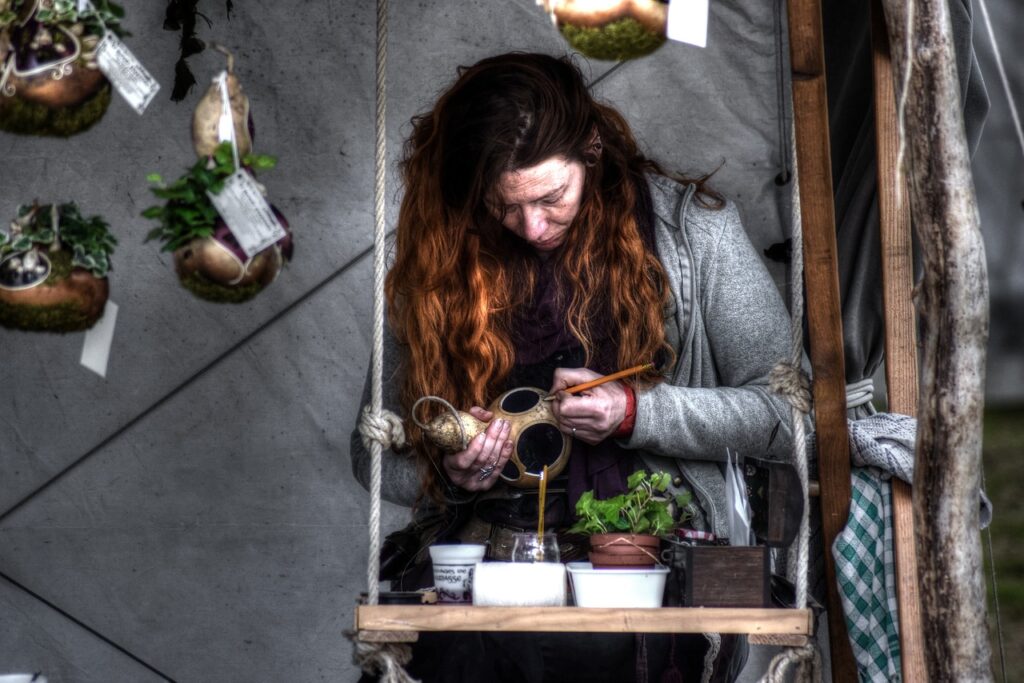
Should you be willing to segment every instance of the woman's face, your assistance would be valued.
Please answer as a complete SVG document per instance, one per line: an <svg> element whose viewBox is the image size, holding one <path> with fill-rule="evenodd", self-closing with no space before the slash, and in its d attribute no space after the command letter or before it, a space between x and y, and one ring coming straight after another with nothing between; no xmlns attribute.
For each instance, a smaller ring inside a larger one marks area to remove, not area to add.
<svg viewBox="0 0 1024 683"><path fill-rule="evenodd" d="M534 166L502 174L497 184L490 207L493 214L501 219L503 226L526 241L539 252L551 252L563 244L570 226L579 211L586 168L582 162L569 160L559 155L548 159Z"/></svg>

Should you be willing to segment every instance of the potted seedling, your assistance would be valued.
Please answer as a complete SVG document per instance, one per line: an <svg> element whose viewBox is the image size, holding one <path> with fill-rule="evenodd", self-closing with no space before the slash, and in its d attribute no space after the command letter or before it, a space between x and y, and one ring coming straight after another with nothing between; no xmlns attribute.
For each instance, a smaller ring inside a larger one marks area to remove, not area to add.
<svg viewBox="0 0 1024 683"><path fill-rule="evenodd" d="M152 193L165 203L150 207L143 212L144 217L158 221L159 225L148 233L146 241L157 239L163 243L162 250L173 253L176 271L183 286L200 298L216 302L240 303L250 299L275 280L284 262L291 259L292 243L290 233L276 243L249 258L217 212L207 193L218 194L223 188L226 179L236 171L230 142L222 142L210 156L201 158L181 177L168 185L159 174L148 175ZM265 155L245 154L240 161L247 172L270 169L276 165L276 158ZM274 214L287 232L289 226L283 215L274 207Z"/></svg>
<svg viewBox="0 0 1024 683"><path fill-rule="evenodd" d="M97 62L96 50L106 30L120 36L124 34L120 26L123 10L121 6L107 0L93 0L83 6L74 0L0 0L0 129L11 132L44 135L69 136L88 128L103 116L111 100L111 89Z"/></svg>
<svg viewBox="0 0 1024 683"><path fill-rule="evenodd" d="M101 317L109 292L107 276L116 239L109 231L108 224L99 216L83 217L75 204L45 205L35 204L21 206L8 234L0 236L0 323L10 328L34 331L70 332L88 329Z"/></svg>
<svg viewBox="0 0 1024 683"><path fill-rule="evenodd" d="M596 499L591 491L585 492L576 504L577 522L569 532L590 536L590 561L595 567L610 566L651 566L657 563L660 538L674 529L678 523L673 516L673 505L685 516L690 502L688 494L677 496L675 501L665 494L672 479L666 472L650 473L641 469L627 478L627 492L607 499Z"/></svg>
<svg viewBox="0 0 1024 683"><path fill-rule="evenodd" d="M544 4L562 35L573 49L590 58L604 60L621 60L637 58L650 54L665 42L669 2L661 0L544 0Z"/></svg>
<svg viewBox="0 0 1024 683"><path fill-rule="evenodd" d="M634 473L627 479L627 492L607 499L596 499L591 491L585 492L576 504L577 523L568 531L590 536L590 563L568 563L576 605L583 607L661 607L669 567L658 564L660 540L678 525L672 509L676 507L683 522L688 515L690 495L680 495L673 500L666 494L671 478L666 472L650 473L642 470Z"/></svg>

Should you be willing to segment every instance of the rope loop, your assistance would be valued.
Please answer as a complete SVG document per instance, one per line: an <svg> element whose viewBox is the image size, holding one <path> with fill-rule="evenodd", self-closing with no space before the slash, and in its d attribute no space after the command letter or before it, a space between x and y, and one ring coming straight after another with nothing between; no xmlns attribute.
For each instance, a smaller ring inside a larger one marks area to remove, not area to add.
<svg viewBox="0 0 1024 683"><path fill-rule="evenodd" d="M354 638L353 662L369 675L380 675L379 683L419 683L418 679L413 678L402 668L412 660L412 649L408 643L388 643L366 642Z"/></svg>
<svg viewBox="0 0 1024 683"><path fill-rule="evenodd" d="M369 451L373 442L379 443L382 449L401 449L407 446L407 441L402 420L398 415L391 411L384 409L379 413L375 413L370 405L364 407L358 428L365 448Z"/></svg>
<svg viewBox="0 0 1024 683"><path fill-rule="evenodd" d="M813 643L808 644L798 648L787 648L773 658L765 675L760 679L759 683L786 683L788 670L793 666L797 666L794 681L812 683L819 683L822 679L822 665L820 653Z"/></svg>
<svg viewBox="0 0 1024 683"><path fill-rule="evenodd" d="M788 362L780 362L769 372L769 383L772 391L786 398L794 408L804 415L811 411L811 401L810 382L806 373L798 366Z"/></svg>

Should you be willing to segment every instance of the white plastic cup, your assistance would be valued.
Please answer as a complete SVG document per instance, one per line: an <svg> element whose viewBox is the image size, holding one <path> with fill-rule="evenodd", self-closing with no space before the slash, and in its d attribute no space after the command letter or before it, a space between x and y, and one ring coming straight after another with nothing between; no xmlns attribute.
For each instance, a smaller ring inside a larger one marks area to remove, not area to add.
<svg viewBox="0 0 1024 683"><path fill-rule="evenodd" d="M433 566L434 581L440 602L455 603L471 602L473 577L475 564L483 559L486 549L485 545L465 544L456 544L452 545L433 545L429 549Z"/></svg>

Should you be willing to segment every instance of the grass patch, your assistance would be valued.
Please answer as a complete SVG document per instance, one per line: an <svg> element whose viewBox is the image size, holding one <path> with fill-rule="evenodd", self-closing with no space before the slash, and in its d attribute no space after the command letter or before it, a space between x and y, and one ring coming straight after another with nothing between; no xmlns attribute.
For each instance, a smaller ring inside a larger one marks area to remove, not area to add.
<svg viewBox="0 0 1024 683"><path fill-rule="evenodd" d="M1024 667L1024 555L1021 544L1024 533L1024 500L1021 496L1021 484L1024 480L1024 406L988 409L985 414L983 437L983 458L986 492L993 502L994 516L990 529L985 531L982 536L988 604L988 615L993 656L993 669L997 680L1002 680L992 576L988 546L990 533L997 578L999 603L1008 681L1020 680Z"/></svg>

